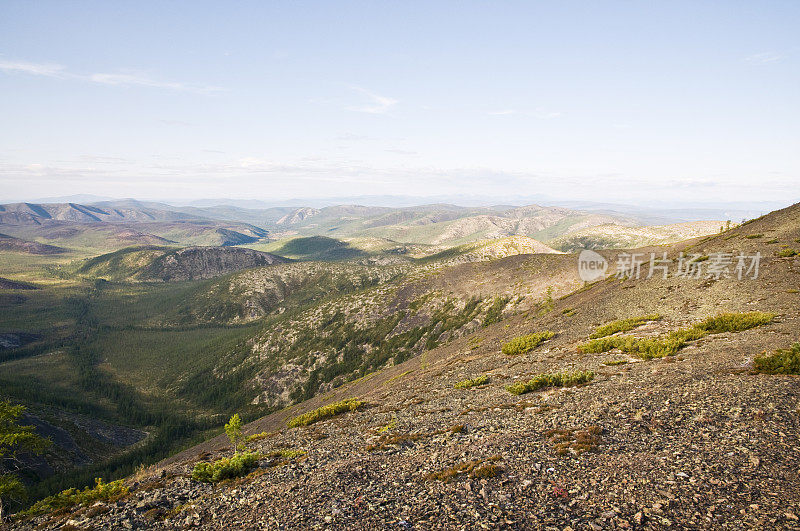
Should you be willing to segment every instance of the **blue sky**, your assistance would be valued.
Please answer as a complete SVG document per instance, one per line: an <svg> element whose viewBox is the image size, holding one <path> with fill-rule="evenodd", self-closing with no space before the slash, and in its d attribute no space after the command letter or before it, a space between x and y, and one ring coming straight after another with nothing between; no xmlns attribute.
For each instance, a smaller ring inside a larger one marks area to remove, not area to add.
<svg viewBox="0 0 800 531"><path fill-rule="evenodd" d="M566 199L651 203L800 200L800 2L197 2L40 2L0 1L0 200L83 193L155 199L220 197L265 199L390 194L429 196L451 194L498 197L541 195Z"/></svg>

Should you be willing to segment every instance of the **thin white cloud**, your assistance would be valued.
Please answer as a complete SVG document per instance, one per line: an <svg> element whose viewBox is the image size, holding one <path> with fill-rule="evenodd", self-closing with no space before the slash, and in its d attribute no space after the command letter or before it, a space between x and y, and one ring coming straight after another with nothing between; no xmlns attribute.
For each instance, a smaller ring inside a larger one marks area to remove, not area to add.
<svg viewBox="0 0 800 531"><path fill-rule="evenodd" d="M11 73L23 73L32 75L52 77L66 77L65 67L61 65L49 63L33 63L21 61L9 61L0 59L0 71Z"/></svg>
<svg viewBox="0 0 800 531"><path fill-rule="evenodd" d="M63 79L75 79L103 85L120 86L138 86L205 94L221 91L220 87L191 85L183 83L157 80L143 73L125 71L116 73L104 73L78 74L69 72L65 66L52 63L34 63L23 61L12 61L0 59L0 71L11 74L20 73L29 75Z"/></svg>
<svg viewBox="0 0 800 531"><path fill-rule="evenodd" d="M783 57L777 53L771 52L764 52L752 54L745 56L744 60L751 64L764 64L775 63L781 61Z"/></svg>
<svg viewBox="0 0 800 531"><path fill-rule="evenodd" d="M517 114L517 111L512 109L504 109L502 110L491 111L486 114L488 114L494 116L502 116L513 115Z"/></svg>
<svg viewBox="0 0 800 531"><path fill-rule="evenodd" d="M350 87L355 91L360 93L368 98L370 101L369 103L357 106L353 106L347 107L347 110L371 114L385 114L398 103L398 100L388 97L378 95L361 87L355 86Z"/></svg>

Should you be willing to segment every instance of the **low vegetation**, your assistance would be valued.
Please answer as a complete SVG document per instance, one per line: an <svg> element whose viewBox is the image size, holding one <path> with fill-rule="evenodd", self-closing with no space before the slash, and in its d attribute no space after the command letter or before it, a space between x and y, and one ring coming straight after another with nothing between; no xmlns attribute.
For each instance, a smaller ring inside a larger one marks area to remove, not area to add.
<svg viewBox="0 0 800 531"><path fill-rule="evenodd" d="M87 506L99 501L108 502L117 500L128 494L129 490L123 485L121 480L105 483L101 478L97 478L94 487L87 487L82 490L71 488L37 502L21 514L28 516L33 516L70 508L78 505Z"/></svg>
<svg viewBox="0 0 800 531"><path fill-rule="evenodd" d="M547 431L546 435L554 446L558 455L569 455L567 454L580 455L586 452L596 451L599 445L602 441L601 437L602 431L601 427L594 425L583 430L567 429L555 429Z"/></svg>
<svg viewBox="0 0 800 531"><path fill-rule="evenodd" d="M355 410L364 405L365 402L356 398L352 398L324 406L317 409L290 419L286 424L291 428L305 426L346 412Z"/></svg>
<svg viewBox="0 0 800 531"><path fill-rule="evenodd" d="M480 459L463 462L446 469L429 474L426 479L448 482L460 475L465 474L478 479L486 479L495 477L502 471L502 467L495 463L503 458L499 456L493 456L488 459L482 460Z"/></svg>
<svg viewBox="0 0 800 531"><path fill-rule="evenodd" d="M647 322L661 319L661 315L657 314L648 315L613 321L599 327L590 335L590 339L596 339L612 335L616 333L628 331L638 327Z"/></svg>
<svg viewBox="0 0 800 531"><path fill-rule="evenodd" d="M517 355L526 353L532 350L538 346L543 342L555 336L555 333L550 331L544 331L518 337L502 345L502 353L508 355Z"/></svg>
<svg viewBox="0 0 800 531"><path fill-rule="evenodd" d="M282 458L286 460L292 460L307 454L307 451L299 449L284 448L282 449L274 450L264 455L264 457L271 458Z"/></svg>
<svg viewBox="0 0 800 531"><path fill-rule="evenodd" d="M203 482L212 483L216 483L228 479L232 479L246 475L249 471L257 466L259 454L252 452L236 453L233 457L227 458L223 458L213 462L204 462L196 464L191 475L192 479Z"/></svg>
<svg viewBox="0 0 800 531"><path fill-rule="evenodd" d="M422 434L387 434L382 435L374 442L366 446L365 450L369 452L384 450L392 446L400 447L408 445L422 438Z"/></svg>
<svg viewBox="0 0 800 531"><path fill-rule="evenodd" d="M276 433L273 432L262 432L246 436L245 441L249 443L252 442L256 442L270 437Z"/></svg>
<svg viewBox="0 0 800 531"><path fill-rule="evenodd" d="M781 349L777 350L771 354L766 354L756 357L753 363L755 371L759 373L770 374L800 375L800 342L796 342L788 349Z"/></svg>
<svg viewBox="0 0 800 531"><path fill-rule="evenodd" d="M690 327L670 332L664 335L652 338L638 338L631 336L616 336L594 339L579 346L578 351L582 353L603 353L616 348L645 360L674 355L691 341L710 335L728 332L739 332L769 323L775 318L774 314L759 312L749 312L745 313L724 313L704 320Z"/></svg>
<svg viewBox="0 0 800 531"><path fill-rule="evenodd" d="M595 375L592 371L577 371L571 372L539 374L527 381L510 385L505 388L514 395L519 395L535 391L543 388L552 387L566 387L578 385L592 380Z"/></svg>
<svg viewBox="0 0 800 531"><path fill-rule="evenodd" d="M481 375L471 379L467 379L459 382L454 385L454 388L459 389L466 389L486 384L489 382L489 377L486 375Z"/></svg>
<svg viewBox="0 0 800 531"><path fill-rule="evenodd" d="M787 247L784 247L776 253L778 257L791 257L800 255L800 251L798 251L795 249Z"/></svg>

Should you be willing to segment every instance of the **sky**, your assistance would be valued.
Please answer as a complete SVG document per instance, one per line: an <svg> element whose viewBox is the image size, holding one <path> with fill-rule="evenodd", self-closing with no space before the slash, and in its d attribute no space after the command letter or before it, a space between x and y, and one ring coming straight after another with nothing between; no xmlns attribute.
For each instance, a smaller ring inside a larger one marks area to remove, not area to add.
<svg viewBox="0 0 800 531"><path fill-rule="evenodd" d="M652 205L713 202L779 201L789 205L800 197L800 1L545 2L383 1L348 2L58 1L0 0L0 201L76 194L163 199L233 198L271 200L370 195L503 197L528 196Z"/></svg>

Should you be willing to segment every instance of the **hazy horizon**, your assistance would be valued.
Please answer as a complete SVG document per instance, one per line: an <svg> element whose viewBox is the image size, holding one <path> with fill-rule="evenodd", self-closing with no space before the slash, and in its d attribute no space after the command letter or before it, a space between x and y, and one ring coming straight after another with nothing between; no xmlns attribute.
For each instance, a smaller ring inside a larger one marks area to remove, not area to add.
<svg viewBox="0 0 800 531"><path fill-rule="evenodd" d="M235 7L207 2L117 3L4 2L0 9L0 178L3 198L34 198L77 194L191 200L226 196L280 201L299 197L416 196L530 197L632 204L698 202L791 202L800 200L800 104L797 32L800 3L727 4L678 2L660 5L570 2L547 4L508 3L502 10L478 3L366 4L358 2L289 4L239 3Z"/></svg>

